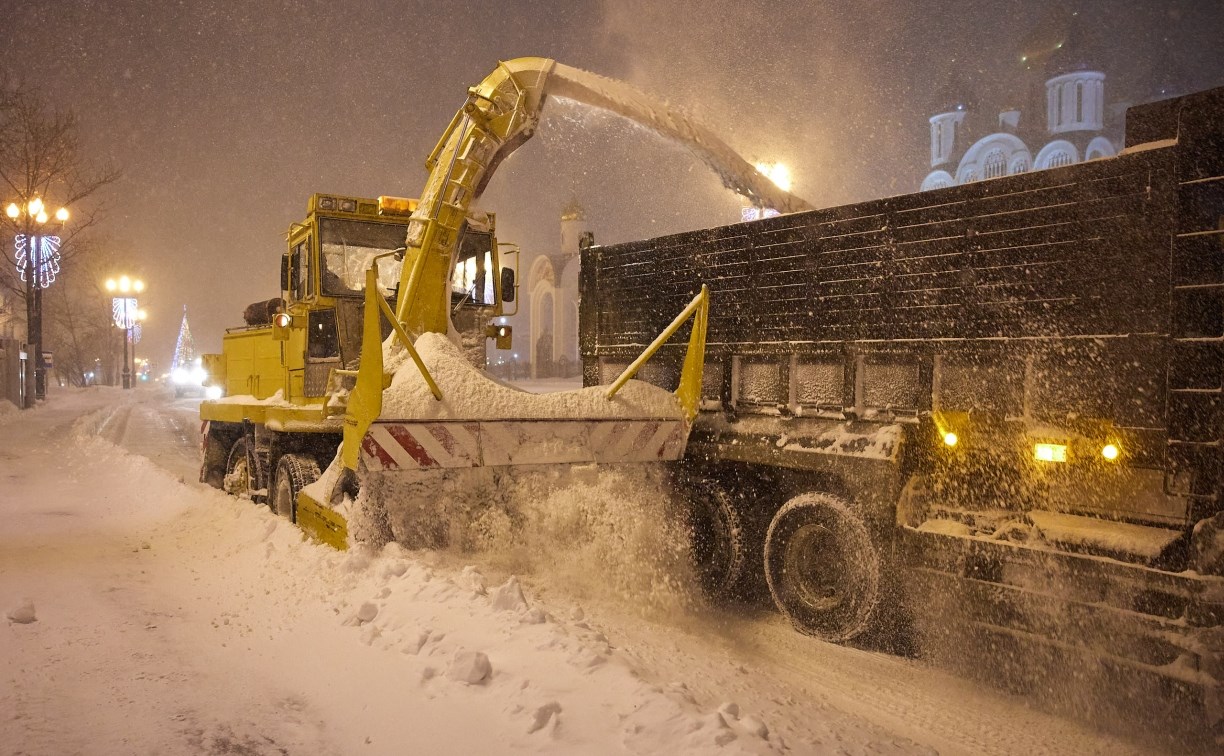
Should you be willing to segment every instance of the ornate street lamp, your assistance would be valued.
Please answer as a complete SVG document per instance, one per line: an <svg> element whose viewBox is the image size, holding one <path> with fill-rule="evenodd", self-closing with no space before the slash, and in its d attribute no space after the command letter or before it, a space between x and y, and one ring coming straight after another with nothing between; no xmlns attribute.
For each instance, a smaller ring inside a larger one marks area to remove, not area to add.
<svg viewBox="0 0 1224 756"><path fill-rule="evenodd" d="M140 293L144 290L144 283L140 280L123 275L115 279L108 279L105 284L108 291L119 296L112 297L112 312L115 325L124 330L124 347L122 377L122 388L127 389L133 388L134 356L134 343L130 357L128 344L132 341L133 329L145 315L144 311L138 309L137 297L128 295Z"/></svg>
<svg viewBox="0 0 1224 756"><path fill-rule="evenodd" d="M27 321L27 342L33 353L33 370L27 365L27 376L33 373L34 396L26 393L25 408L33 407L35 399L46 399L46 373L42 337L42 291L52 284L59 272L59 259L60 237L41 231L51 218L41 197L35 196L27 201L8 203L4 212L18 229L14 239L18 272L26 287ZM69 211L64 206L54 212L54 218L62 225L69 219Z"/></svg>

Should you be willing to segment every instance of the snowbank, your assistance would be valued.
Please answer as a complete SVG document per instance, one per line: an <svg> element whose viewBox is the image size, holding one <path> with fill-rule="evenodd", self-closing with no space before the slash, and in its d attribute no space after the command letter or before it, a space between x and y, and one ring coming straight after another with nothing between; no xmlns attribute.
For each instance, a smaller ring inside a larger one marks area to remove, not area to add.
<svg viewBox="0 0 1224 756"><path fill-rule="evenodd" d="M16 418L20 413L20 409L14 404L6 399L0 398L0 426L4 425Z"/></svg>
<svg viewBox="0 0 1224 756"><path fill-rule="evenodd" d="M697 700L681 681L654 681L587 615L561 596L546 599L509 573L494 578L442 551L408 551L399 545L343 553L309 542L296 527L259 506L192 483L113 446L97 433L112 413L104 409L69 423L62 417L0 440L0 472L9 482L5 529L0 532L0 607L9 619L0 626L0 669L6 670L0 689L0 740L17 752L44 753L508 753L781 753L786 747L764 711L733 716L723 699ZM563 540L552 554L566 570L583 570L592 588L612 580L619 545L575 536L572 551ZM533 498L553 522L532 527L532 564L547 565L546 534L577 534L595 505L563 507L543 494ZM481 543L506 566L514 566L518 547L498 551L490 534ZM591 479L590 490L626 497L639 481L610 486ZM130 428L141 420L129 407L119 421ZM641 518L629 526L654 532L652 524ZM640 591L643 583L624 582L625 590ZM536 490L558 492L544 479ZM40 421L51 412L26 414Z"/></svg>

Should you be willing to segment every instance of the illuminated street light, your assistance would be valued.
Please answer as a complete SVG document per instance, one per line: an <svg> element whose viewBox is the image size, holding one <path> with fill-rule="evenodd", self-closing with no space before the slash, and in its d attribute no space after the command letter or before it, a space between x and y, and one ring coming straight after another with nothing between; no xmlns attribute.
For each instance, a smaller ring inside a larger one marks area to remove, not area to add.
<svg viewBox="0 0 1224 756"><path fill-rule="evenodd" d="M41 197L23 198L6 203L5 213L14 231L14 245L18 272L26 290L27 320L27 343L34 359L26 363L26 385L34 388L33 395L27 390L23 404L24 408L33 408L35 399L46 399L46 356L43 349L42 328L42 291L51 285L60 271L59 262L60 237L40 229L50 220L47 205ZM62 224L70 218L67 208L61 207L54 212L54 218Z"/></svg>
<svg viewBox="0 0 1224 756"><path fill-rule="evenodd" d="M133 341L130 356L128 344L133 340L133 330L138 323L146 318L146 312L138 308L137 298L127 295L131 293L141 293L144 289L144 282L138 279L133 279L127 275L122 275L117 278L108 279L105 283L107 291L124 295L112 297L112 312L115 325L124 330L124 346L122 380L122 388L127 389L133 388L134 358L134 343Z"/></svg>

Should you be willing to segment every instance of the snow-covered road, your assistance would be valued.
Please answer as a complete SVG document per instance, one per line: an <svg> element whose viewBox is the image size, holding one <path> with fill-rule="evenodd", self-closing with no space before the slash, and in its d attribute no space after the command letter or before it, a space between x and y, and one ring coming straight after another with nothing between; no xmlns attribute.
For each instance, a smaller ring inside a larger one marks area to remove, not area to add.
<svg viewBox="0 0 1224 756"><path fill-rule="evenodd" d="M30 600L35 622L0 621L0 743L12 754L80 754L719 753L1139 753L1137 747L909 660L812 641L772 617L716 617L700 610L649 616L610 597L576 597L546 574L510 576L452 554L407 552L393 545L378 554L340 553L303 541L297 529L248 502L234 500L194 482L198 456L195 415L190 403L166 401L150 391L103 390L60 393L34 412L0 416L0 609L20 620Z"/></svg>

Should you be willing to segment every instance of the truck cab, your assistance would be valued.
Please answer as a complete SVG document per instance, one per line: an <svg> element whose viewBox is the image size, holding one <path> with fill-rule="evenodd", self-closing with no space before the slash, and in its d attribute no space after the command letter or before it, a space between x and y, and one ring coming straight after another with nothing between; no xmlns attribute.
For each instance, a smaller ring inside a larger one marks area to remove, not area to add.
<svg viewBox="0 0 1224 756"><path fill-rule="evenodd" d="M280 296L247 307L247 326L227 330L222 355L206 355L210 375L225 397L249 396L264 401L277 395L288 404L316 405L330 394L336 370L355 370L360 356L365 273L377 256L403 250L410 214L417 208L416 200L384 196L374 199L315 193L310 199L306 218L290 227L280 269ZM452 315L465 341L480 344L470 352L482 361L488 320L502 313L502 301L514 300L514 269L502 269L502 276L492 274L500 268L492 214L472 214L464 225L451 283ZM394 307L400 278L400 257L390 254L377 260L379 293ZM509 348L502 338L498 347Z"/></svg>
<svg viewBox="0 0 1224 756"><path fill-rule="evenodd" d="M363 198L316 193L310 197L306 218L290 226L280 268L279 296L247 306L243 326L226 329L221 353L202 356L213 397L202 402L199 415L206 424L205 459L201 479L233 493L262 498L282 456L290 455L324 468L339 445L348 396L359 364L363 333L366 272L375 264L378 293L394 310L401 277L402 256L411 215L417 209L417 200L393 197ZM461 227L450 280L425 282L449 299L451 316L473 360L483 367L486 337L495 337L499 348L510 348L508 327L488 325L490 318L503 314L503 302L515 299L514 269L501 267L492 214L469 213ZM380 320L384 339L391 332L386 320Z"/></svg>

